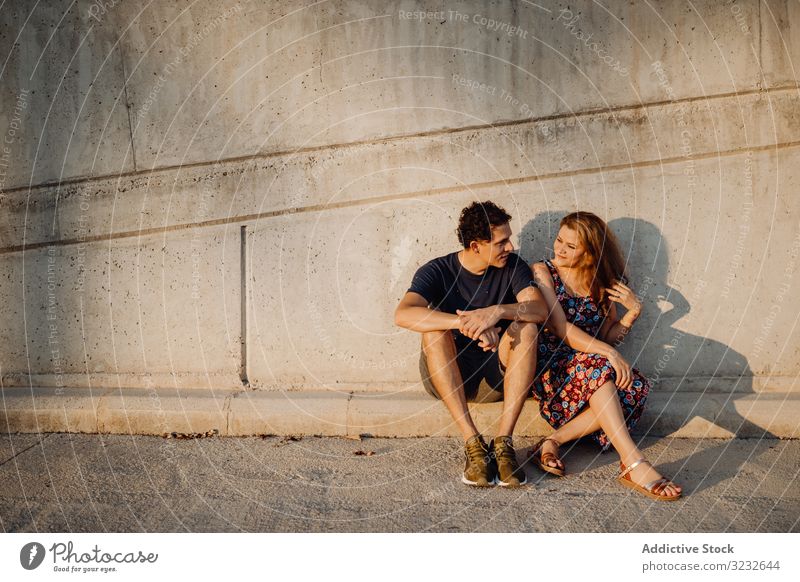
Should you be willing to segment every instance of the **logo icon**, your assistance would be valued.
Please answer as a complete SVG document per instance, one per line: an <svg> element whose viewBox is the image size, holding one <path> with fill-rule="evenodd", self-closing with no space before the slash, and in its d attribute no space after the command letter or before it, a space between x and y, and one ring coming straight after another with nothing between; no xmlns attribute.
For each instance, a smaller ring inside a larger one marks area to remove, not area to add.
<svg viewBox="0 0 800 582"><path fill-rule="evenodd" d="M43 545L37 542L30 542L23 546L20 552L20 562L23 568L27 570L32 570L38 567L43 562L45 555L45 549Z"/></svg>

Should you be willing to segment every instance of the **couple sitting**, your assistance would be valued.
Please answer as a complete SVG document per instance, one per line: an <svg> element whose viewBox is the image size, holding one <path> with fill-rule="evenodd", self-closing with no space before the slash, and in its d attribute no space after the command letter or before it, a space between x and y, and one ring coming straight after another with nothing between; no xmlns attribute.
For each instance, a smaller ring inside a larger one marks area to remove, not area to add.
<svg viewBox="0 0 800 582"><path fill-rule="evenodd" d="M519 486L526 483L525 473L518 462L511 438L515 425L530 390L539 402L541 414L557 431L534 446L534 458L541 470L564 477L565 469L558 455L558 446L589 434L605 451L612 445L621 457L619 482L654 499L670 501L680 498L682 488L661 475L646 461L629 433L640 417L651 384L613 348L623 340L641 311L640 301L626 284L625 264L613 234L598 216L584 211L565 215L553 247L555 257L529 266L515 253L511 240L510 215L490 201L470 205L462 211L457 232L464 249L432 260L418 269L395 314L396 325L422 333L421 373L426 390L445 403L465 441L466 467L461 481L472 486ZM504 400L496 438L487 445L468 412L467 401L488 402ZM626 309L622 318L617 313L617 303Z"/></svg>

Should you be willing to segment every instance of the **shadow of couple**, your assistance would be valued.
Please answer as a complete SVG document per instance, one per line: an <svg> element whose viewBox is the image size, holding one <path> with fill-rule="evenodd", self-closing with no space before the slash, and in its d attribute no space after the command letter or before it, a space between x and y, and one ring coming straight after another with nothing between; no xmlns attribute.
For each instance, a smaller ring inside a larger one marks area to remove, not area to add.
<svg viewBox="0 0 800 582"><path fill-rule="evenodd" d="M714 394L713 402L724 402L717 407L695 406L683 421L684 425L697 416L737 437L752 439L752 446L731 450L726 439L715 439L712 447L697 446L691 454L679 460L659 465L659 469L684 486L684 494L698 491L736 477L747 462L769 450L775 435L740 415L732 405L735 400L754 394L753 375L746 357L722 342L690 333L676 327L676 323L689 315L700 293L715 291L698 282L688 299L679 288L668 284L669 262L667 243L658 228L645 220L621 217L607 223L618 239L631 277L631 285L643 302L642 315L620 349L631 364L654 382L654 392L667 385L678 394L690 393L699 400ZM529 263L553 257L552 244L558 232L560 219L567 214L566 210L540 213L525 225L520 233L519 254ZM570 473L614 462L607 455L591 454L599 450L575 442L562 445L561 456L573 456ZM635 430L634 434L647 438L649 431ZM520 451L522 458L526 458L531 451ZM725 404L725 414L719 414Z"/></svg>

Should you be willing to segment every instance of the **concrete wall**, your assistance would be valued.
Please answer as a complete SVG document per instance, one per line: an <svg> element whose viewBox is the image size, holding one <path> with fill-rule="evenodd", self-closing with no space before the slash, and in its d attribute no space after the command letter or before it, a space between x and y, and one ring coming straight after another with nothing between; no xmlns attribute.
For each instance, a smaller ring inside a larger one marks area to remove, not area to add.
<svg viewBox="0 0 800 582"><path fill-rule="evenodd" d="M253 388L418 389L418 335L393 327L392 312L418 265L458 247L454 227L460 209L475 199L493 199L510 210L520 251L528 260L544 257L560 216L579 207L606 217L625 245L636 287L646 300L645 311L623 351L664 389L729 391L794 390L800 356L794 303L800 263L800 98L795 67L800 65L800 4L787 0L630 3L524 3L475 1L446 3L346 1L117 3L80 1L3 7L1 133L3 141L0 205L0 371L4 385L235 387L247 380Z"/></svg>

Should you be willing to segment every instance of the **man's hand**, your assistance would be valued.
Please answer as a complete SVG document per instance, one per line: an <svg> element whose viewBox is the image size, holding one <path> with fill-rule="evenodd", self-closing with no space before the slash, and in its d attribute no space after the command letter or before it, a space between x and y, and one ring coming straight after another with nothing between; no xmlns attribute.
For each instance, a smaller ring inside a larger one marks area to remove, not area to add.
<svg viewBox="0 0 800 582"><path fill-rule="evenodd" d="M474 340L479 339L481 335L489 329L495 326L500 319L500 313L496 306L467 311L457 310L456 313L459 317L460 324L459 331L464 335Z"/></svg>
<svg viewBox="0 0 800 582"><path fill-rule="evenodd" d="M485 351L489 351L496 352L498 348L500 340L500 334L501 328L497 327L492 327L480 336L478 346Z"/></svg>

